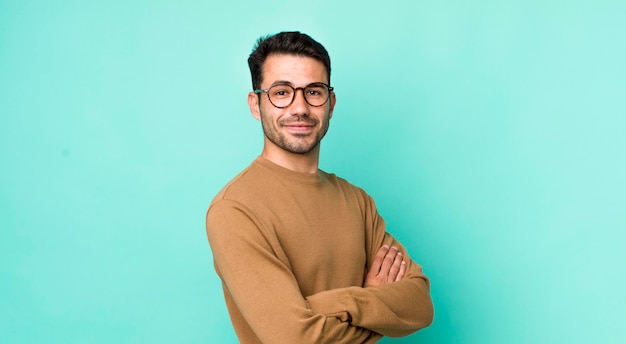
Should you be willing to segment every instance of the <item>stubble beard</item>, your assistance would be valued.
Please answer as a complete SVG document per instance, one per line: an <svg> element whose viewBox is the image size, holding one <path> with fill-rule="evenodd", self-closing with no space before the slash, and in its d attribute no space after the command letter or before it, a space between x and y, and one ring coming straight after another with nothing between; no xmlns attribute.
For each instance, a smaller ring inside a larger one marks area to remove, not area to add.
<svg viewBox="0 0 626 344"><path fill-rule="evenodd" d="M282 126L282 122L278 122L278 128L261 112L262 124L265 137L276 146L288 152L295 154L307 154L316 149L327 132L329 127L329 116L325 116L320 130L311 134L290 134L277 130ZM315 123L307 116L297 116L298 121L310 123ZM304 140L311 135L315 135L315 139L309 144Z"/></svg>

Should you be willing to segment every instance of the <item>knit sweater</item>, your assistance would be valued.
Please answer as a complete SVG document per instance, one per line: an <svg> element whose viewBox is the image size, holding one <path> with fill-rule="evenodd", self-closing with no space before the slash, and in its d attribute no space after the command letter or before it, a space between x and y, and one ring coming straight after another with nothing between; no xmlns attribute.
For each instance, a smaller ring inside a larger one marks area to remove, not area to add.
<svg viewBox="0 0 626 344"><path fill-rule="evenodd" d="M361 189L334 175L320 170L311 174L292 171L259 157L229 183L216 195L207 212L206 230L213 255L215 270L221 279L226 303L233 326L241 343L374 343L384 336L405 336L430 324L434 313L429 293L429 283L420 266L411 260L403 246L386 231L384 220L378 214L373 200ZM362 287L366 270L370 267L377 251L384 244L396 246L408 261L405 277L400 281L376 287Z"/></svg>

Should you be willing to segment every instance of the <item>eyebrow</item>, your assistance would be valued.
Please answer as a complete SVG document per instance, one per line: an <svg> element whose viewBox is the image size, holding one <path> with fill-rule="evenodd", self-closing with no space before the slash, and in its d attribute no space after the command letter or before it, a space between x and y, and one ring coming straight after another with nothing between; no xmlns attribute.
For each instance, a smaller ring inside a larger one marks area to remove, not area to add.
<svg viewBox="0 0 626 344"><path fill-rule="evenodd" d="M278 80L271 84L271 86L278 85L283 85L287 84L288 85L293 86L293 85L290 81L282 80Z"/></svg>
<svg viewBox="0 0 626 344"><path fill-rule="evenodd" d="M278 85L288 85L294 87L293 83L289 81L285 80L278 80L280 81L276 81L270 85L270 87ZM318 81L307 84L307 85L303 86L305 87L322 84L325 85L326 85L326 83Z"/></svg>

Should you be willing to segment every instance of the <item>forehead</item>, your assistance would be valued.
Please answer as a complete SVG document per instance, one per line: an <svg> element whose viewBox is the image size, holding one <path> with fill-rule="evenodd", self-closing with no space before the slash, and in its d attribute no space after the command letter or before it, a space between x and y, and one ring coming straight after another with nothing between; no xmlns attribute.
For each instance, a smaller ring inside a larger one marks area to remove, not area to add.
<svg viewBox="0 0 626 344"><path fill-rule="evenodd" d="M287 54L272 54L267 57L263 66L263 85L268 86L277 81L288 81L295 85L305 85L314 82L321 82L328 83L326 69L322 62L310 57Z"/></svg>

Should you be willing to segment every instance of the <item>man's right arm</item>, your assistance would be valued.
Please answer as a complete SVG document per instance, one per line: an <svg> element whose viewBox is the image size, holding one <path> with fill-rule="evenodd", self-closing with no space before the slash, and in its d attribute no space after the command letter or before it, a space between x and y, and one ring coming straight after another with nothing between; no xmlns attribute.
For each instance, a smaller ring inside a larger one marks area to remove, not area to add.
<svg viewBox="0 0 626 344"><path fill-rule="evenodd" d="M223 200L212 205L207 214L207 233L213 254L215 266L229 294L246 322L262 342L273 343L372 343L380 339L380 335L372 331L351 324L347 313L343 312L335 314L316 314L307 306L307 302L301 293L295 277L288 266L277 255L277 251L270 244L272 233L262 232L259 221L242 206L236 202Z"/></svg>

